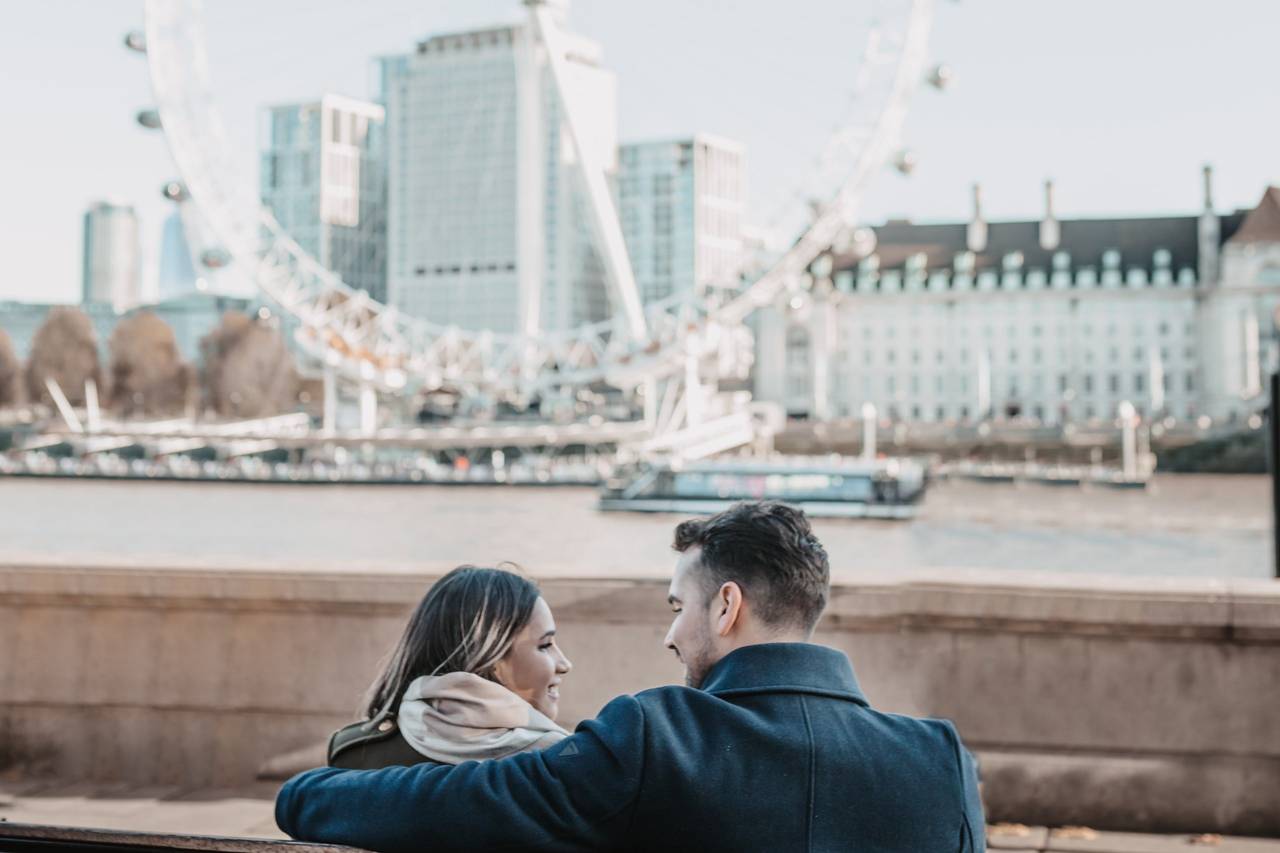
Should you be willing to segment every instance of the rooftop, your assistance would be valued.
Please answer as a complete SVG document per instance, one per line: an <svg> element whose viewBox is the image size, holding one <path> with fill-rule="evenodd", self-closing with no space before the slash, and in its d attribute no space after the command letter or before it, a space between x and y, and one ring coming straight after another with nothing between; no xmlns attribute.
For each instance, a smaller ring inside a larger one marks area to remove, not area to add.
<svg viewBox="0 0 1280 853"><path fill-rule="evenodd" d="M875 252L867 259L855 253L838 254L833 261L835 271L854 269L870 261L880 271L909 267L915 274L957 270L962 263L973 275L984 270L1039 270L1043 272L1114 269L1125 275L1136 268L1150 273L1166 268L1173 276L1184 270L1197 271L1200 259L1199 230L1200 215L1177 216L1055 219L1059 236L1046 249L1041 240L1042 219L985 223L985 246L970 254L969 222L919 224L895 218L872 228L876 238ZM1256 207L1218 216L1220 246L1259 243L1280 243L1280 187L1269 187Z"/></svg>

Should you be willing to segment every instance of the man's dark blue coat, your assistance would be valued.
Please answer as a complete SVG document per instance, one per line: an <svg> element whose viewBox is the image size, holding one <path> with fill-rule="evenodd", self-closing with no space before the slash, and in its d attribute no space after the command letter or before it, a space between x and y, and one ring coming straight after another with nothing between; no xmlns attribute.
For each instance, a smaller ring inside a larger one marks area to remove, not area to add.
<svg viewBox="0 0 1280 853"><path fill-rule="evenodd" d="M326 768L309 771L288 781L277 797L276 820L281 829L296 839L347 844L390 853L451 850L546 850L855 851L859 853L978 853L985 850L983 816L974 764L950 723L881 713L869 707L842 652L810 644L768 644L741 648L715 664L701 688L663 687L615 699L593 720L582 722L573 735L548 750L492 761L355 771Z"/></svg>

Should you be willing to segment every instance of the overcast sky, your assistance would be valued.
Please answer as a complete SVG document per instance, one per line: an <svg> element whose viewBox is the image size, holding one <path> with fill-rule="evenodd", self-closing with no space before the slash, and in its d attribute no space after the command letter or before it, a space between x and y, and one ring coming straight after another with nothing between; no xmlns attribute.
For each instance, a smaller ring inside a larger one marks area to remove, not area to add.
<svg viewBox="0 0 1280 853"><path fill-rule="evenodd" d="M1280 4L1274 0L1071 0L939 0L931 53L954 67L959 83L948 93L921 92L908 122L907 139L921 163L910 180L889 172L877 180L864 209L869 222L896 215L930 220L966 217L971 183L981 181L987 218L1035 217L1041 210L1043 179L1055 178L1059 216L1186 213L1200 208L1200 165L1209 161L1217 168L1215 200L1221 210L1253 205L1269 182L1280 183L1280 99L1275 81ZM81 213L96 198L120 199L139 207L151 267L166 209L158 188L175 173L160 135L140 130L131 117L150 97L144 59L119 46L123 33L142 24L141 0L7 2L0 37L0 100L7 114L0 135L7 193L0 207L0 242L6 262L0 298L73 302L79 295ZM867 4L840 0L643 0L575 0L570 25L604 44L605 64L619 75L622 139L678 136L700 130L736 137L748 146L752 212L762 220L822 146L850 90L867 22ZM207 2L212 75L236 145L252 164L261 105L311 98L328 91L367 96L372 56L408 51L424 35L519 17L516 0L253 0Z"/></svg>

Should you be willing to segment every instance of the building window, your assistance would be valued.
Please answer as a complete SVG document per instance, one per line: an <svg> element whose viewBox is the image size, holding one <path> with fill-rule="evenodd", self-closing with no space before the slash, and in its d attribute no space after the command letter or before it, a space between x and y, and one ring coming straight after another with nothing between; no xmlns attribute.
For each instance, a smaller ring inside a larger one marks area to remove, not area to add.
<svg viewBox="0 0 1280 853"><path fill-rule="evenodd" d="M1120 379L1118 374L1111 374L1109 377L1109 389L1112 394L1118 394L1120 390Z"/></svg>

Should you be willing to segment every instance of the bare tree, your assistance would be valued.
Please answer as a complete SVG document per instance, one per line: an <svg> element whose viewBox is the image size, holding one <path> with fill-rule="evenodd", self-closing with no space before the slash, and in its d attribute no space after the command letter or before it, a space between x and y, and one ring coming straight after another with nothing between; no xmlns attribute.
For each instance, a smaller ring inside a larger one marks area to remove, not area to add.
<svg viewBox="0 0 1280 853"><path fill-rule="evenodd" d="M201 341L205 404L223 416L247 418L260 417L291 411L297 407L300 380L283 336L272 325L252 319L240 312L227 312L219 325Z"/></svg>
<svg viewBox="0 0 1280 853"><path fill-rule="evenodd" d="M82 405L85 401L85 381L92 378L101 389L103 377L99 358L96 333L88 316L78 308L70 306L60 306L52 309L34 336L26 371L26 383L30 399L48 404L52 401L45 384L45 379L54 378L72 405Z"/></svg>
<svg viewBox="0 0 1280 853"><path fill-rule="evenodd" d="M179 413L184 409L193 381L194 370L181 359L173 331L165 321L152 312L144 310L131 315L116 325L109 341L110 360L109 365L113 405L122 415L166 415Z"/></svg>
<svg viewBox="0 0 1280 853"><path fill-rule="evenodd" d="M0 328L0 408L10 407L18 405L22 402L22 365L14 350L10 336Z"/></svg>

